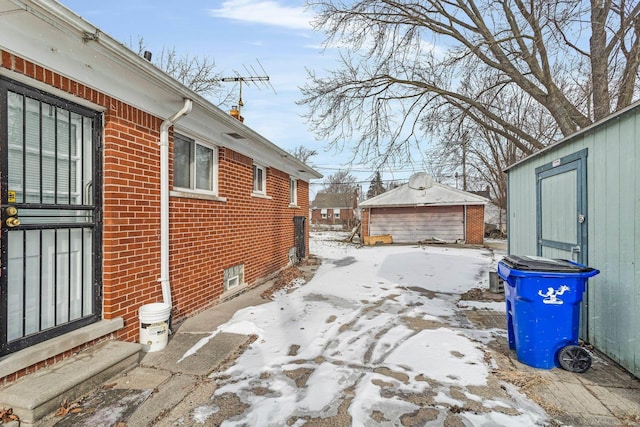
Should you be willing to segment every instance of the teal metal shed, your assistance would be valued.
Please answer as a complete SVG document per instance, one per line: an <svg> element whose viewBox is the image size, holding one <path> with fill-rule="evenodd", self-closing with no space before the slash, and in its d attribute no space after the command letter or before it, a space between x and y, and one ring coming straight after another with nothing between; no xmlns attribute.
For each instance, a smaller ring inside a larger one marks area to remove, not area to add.
<svg viewBox="0 0 640 427"><path fill-rule="evenodd" d="M535 255L551 258L571 259L599 269L602 273L589 280L583 301L581 337L635 375L640 378L640 167L640 102L635 104L507 168L508 202L508 253L518 255Z"/></svg>

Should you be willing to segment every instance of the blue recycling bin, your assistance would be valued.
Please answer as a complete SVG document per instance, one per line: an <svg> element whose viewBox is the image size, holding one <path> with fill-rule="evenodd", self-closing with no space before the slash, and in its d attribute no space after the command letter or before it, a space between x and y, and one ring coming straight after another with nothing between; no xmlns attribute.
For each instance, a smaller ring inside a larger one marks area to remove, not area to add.
<svg viewBox="0 0 640 427"><path fill-rule="evenodd" d="M533 256L519 256L509 255L498 263L498 274L504 282L509 348L515 350L519 361L535 368L549 369L559 367L575 372L585 372L591 365L591 355L578 345L580 319L580 305L588 278L597 275L599 270L566 260L550 259Z"/></svg>

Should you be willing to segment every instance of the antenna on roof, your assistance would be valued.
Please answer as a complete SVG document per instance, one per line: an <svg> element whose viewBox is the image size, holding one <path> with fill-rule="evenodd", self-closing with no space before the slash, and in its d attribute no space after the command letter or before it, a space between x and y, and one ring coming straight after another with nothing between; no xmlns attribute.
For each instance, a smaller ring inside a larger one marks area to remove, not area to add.
<svg viewBox="0 0 640 427"><path fill-rule="evenodd" d="M260 88L257 82L262 82L262 86L269 88L277 95L274 86L270 83L270 79L259 60L256 57L256 60L261 69L261 70L264 75L259 75L259 74L252 65L248 68L243 65L243 67L247 75L243 76L235 70L233 72L237 75L233 77L224 77L220 79L223 82L239 82L239 96L237 105L232 106L230 113L232 116L242 122L244 119L241 115L241 109L244 105L242 97L242 83L249 84L253 83L259 90Z"/></svg>

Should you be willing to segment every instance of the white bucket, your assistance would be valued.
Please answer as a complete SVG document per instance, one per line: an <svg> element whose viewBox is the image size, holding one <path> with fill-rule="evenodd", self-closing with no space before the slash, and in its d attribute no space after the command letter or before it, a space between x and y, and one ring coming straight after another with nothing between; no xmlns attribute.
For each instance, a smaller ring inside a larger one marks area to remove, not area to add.
<svg viewBox="0 0 640 427"><path fill-rule="evenodd" d="M140 329L140 342L143 347L143 351L148 352L160 351L166 347L168 339L168 322L171 310L171 306L164 303L151 303L140 307L139 311Z"/></svg>

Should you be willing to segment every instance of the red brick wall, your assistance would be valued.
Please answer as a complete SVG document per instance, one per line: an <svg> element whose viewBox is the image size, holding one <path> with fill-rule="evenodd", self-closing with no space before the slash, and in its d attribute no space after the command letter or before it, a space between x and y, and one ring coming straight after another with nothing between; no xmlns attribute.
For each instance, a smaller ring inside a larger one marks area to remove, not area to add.
<svg viewBox="0 0 640 427"><path fill-rule="evenodd" d="M160 272L160 181L159 128L162 120L92 89L2 51L2 66L40 81L105 108L103 115L103 318L108 319L119 317L124 319L124 329L115 334L117 339L137 342L139 333L138 310L144 304L161 301ZM287 265L289 248L293 247L293 216L309 216L309 190L307 181L298 180L298 208L289 207L289 174L267 167L267 199L252 197L252 160L228 149L219 148L218 196L227 198L226 202L177 197L170 198L170 276L174 308L174 319L178 320L214 304L223 290L223 270L241 263L245 264L245 282L252 286L259 279L276 272Z"/></svg>
<svg viewBox="0 0 640 427"><path fill-rule="evenodd" d="M364 238L369 236L369 230L370 208L363 208L362 210L361 227L361 236L364 242Z"/></svg>
<svg viewBox="0 0 640 427"><path fill-rule="evenodd" d="M312 210L312 215L311 219L314 224L337 224L346 223L354 218L354 214L353 209L339 209L339 218L335 218L336 210L330 208L326 209L326 218L322 218L321 209L317 208Z"/></svg>
<svg viewBox="0 0 640 427"><path fill-rule="evenodd" d="M288 264L288 250L294 246L293 216L308 216L308 183L298 180L298 208L289 208L289 175L276 169L267 168L267 195L270 199L251 196L253 184L252 177L252 159L235 153L228 149L219 148L219 196L227 198L226 203L178 197L171 198L170 231L173 299L176 310L173 315L179 318L212 304L223 292L223 270L244 263L245 282L251 284Z"/></svg>
<svg viewBox="0 0 640 427"><path fill-rule="evenodd" d="M340 209L340 219L344 221L346 221L354 218L354 216L353 209L349 208L350 209Z"/></svg>
<svg viewBox="0 0 640 427"><path fill-rule="evenodd" d="M466 244L473 244L482 245L484 242L484 205L469 205L467 208L466 239Z"/></svg>
<svg viewBox="0 0 640 427"><path fill-rule="evenodd" d="M297 187L297 202L300 209L295 211L295 216L306 216L307 220L305 224L305 240L306 256L308 257L310 253L309 248L309 229L310 225L309 216L309 183L299 180Z"/></svg>

